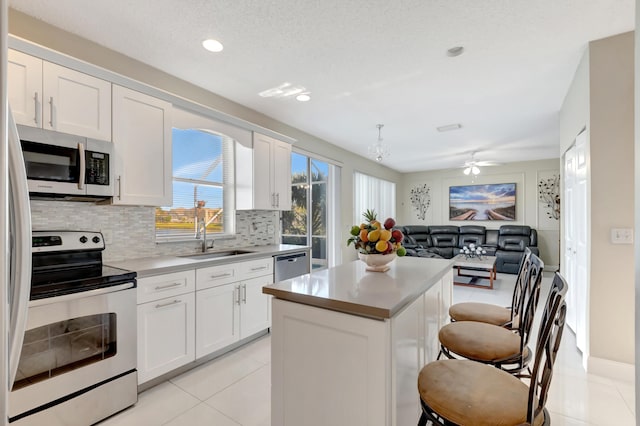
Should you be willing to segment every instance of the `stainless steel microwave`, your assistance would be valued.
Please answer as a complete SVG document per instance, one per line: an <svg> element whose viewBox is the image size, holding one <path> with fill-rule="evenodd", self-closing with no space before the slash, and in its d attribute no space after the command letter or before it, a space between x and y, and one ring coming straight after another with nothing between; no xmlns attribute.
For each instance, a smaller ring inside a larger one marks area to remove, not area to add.
<svg viewBox="0 0 640 426"><path fill-rule="evenodd" d="M31 196L57 197L66 199L101 198L107 198L113 196L114 191L113 178L113 144L108 141L103 141L25 126L18 125L18 131L20 138L25 165L29 192Z"/></svg>

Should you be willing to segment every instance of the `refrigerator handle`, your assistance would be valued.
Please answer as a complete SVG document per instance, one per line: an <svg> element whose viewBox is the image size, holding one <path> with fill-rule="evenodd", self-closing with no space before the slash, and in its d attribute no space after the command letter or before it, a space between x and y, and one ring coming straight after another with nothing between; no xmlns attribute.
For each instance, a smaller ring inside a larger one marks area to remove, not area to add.
<svg viewBox="0 0 640 426"><path fill-rule="evenodd" d="M26 327L28 305L30 293L32 260L31 247L32 240L31 231L31 219L28 188L26 174L20 141L16 126L9 107L8 120L9 180L10 188L10 205L12 209L9 216L13 218L13 245L12 266L10 276L10 296L9 357L9 389L12 388L16 375Z"/></svg>

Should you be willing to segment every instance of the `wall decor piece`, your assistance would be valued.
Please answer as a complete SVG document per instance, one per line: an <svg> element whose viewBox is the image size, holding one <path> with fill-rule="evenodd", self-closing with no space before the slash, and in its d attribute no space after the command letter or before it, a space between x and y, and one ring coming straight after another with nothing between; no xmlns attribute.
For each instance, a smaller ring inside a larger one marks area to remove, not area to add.
<svg viewBox="0 0 640 426"><path fill-rule="evenodd" d="M516 218L516 183L507 183L505 184L497 184L454 186L449 187L449 219L452 221L483 221L487 220L514 221Z"/></svg>
<svg viewBox="0 0 640 426"><path fill-rule="evenodd" d="M555 174L547 178L541 178L538 183L539 201L545 206L547 217L558 221L560 217L560 174Z"/></svg>
<svg viewBox="0 0 640 426"><path fill-rule="evenodd" d="M430 206L431 202L431 198L430 191L432 189L425 184L419 185L410 190L410 200L413 207L416 211L417 217L421 220L425 220L427 210Z"/></svg>

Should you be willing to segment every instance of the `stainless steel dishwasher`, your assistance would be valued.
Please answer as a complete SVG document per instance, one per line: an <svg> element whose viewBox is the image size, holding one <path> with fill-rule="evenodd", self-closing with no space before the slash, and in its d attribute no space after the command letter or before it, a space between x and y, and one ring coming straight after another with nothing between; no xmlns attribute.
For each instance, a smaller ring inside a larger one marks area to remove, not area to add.
<svg viewBox="0 0 640 426"><path fill-rule="evenodd" d="M276 256L275 259L275 283L309 273L310 269L309 251L303 251L284 255Z"/></svg>

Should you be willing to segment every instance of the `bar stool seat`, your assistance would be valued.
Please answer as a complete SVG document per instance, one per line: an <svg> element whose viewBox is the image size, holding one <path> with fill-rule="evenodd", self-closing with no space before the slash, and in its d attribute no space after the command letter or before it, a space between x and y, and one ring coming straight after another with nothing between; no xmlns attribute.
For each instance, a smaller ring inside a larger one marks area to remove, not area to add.
<svg viewBox="0 0 640 426"><path fill-rule="evenodd" d="M485 303L471 302L465 302L453 305L450 307L449 312L450 317L456 321L474 321L483 323L487 323L499 326L503 326L511 322L512 310L508 308ZM517 329L517 325L512 327Z"/></svg>
<svg viewBox="0 0 640 426"><path fill-rule="evenodd" d="M471 360L493 364L510 360L516 362L522 357L527 361L530 356L530 352L526 346L521 353L521 336L507 329L490 324L471 321L457 321L442 327L439 332L439 339L441 344L447 351Z"/></svg>
<svg viewBox="0 0 640 426"><path fill-rule="evenodd" d="M466 360L441 360L430 363L423 368L418 377L418 388L421 400L442 417L449 421L459 425L489 426L504 425L519 425L527 423L527 411L529 396L529 387L524 383L510 374L488 365ZM535 418L534 425L543 425L545 416L542 412Z"/></svg>

